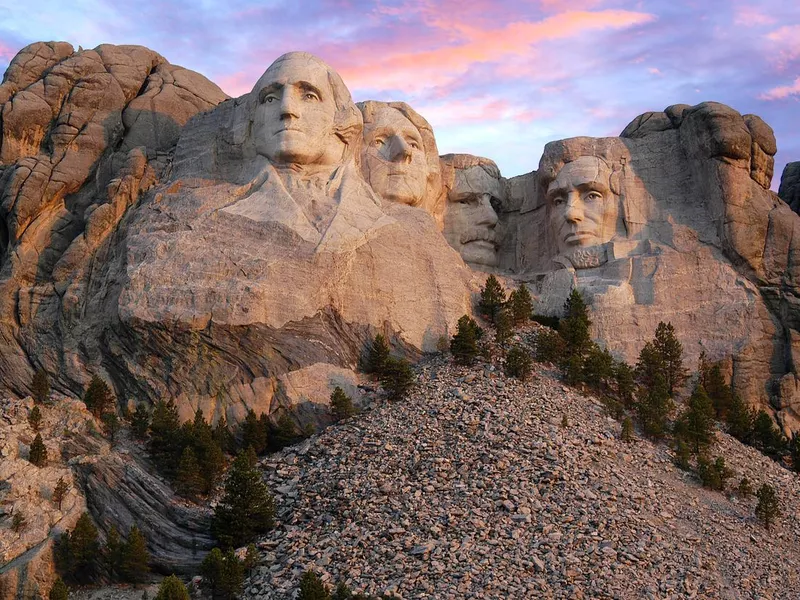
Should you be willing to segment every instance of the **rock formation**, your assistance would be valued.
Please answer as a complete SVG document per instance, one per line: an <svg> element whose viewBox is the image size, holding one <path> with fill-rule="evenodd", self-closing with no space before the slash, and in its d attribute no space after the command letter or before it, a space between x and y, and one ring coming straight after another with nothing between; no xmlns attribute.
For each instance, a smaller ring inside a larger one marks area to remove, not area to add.
<svg viewBox="0 0 800 600"><path fill-rule="evenodd" d="M800 161L788 163L785 167L781 177L780 187L778 193L779 197L791 207L796 212L800 212Z"/></svg>

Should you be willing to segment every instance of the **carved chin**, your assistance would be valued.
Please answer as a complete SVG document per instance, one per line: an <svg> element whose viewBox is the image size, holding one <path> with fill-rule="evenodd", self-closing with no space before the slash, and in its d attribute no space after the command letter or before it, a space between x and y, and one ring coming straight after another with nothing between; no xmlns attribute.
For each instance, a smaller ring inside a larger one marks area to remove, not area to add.
<svg viewBox="0 0 800 600"><path fill-rule="evenodd" d="M577 248L563 255L572 265L576 269L584 269L597 267L606 263L608 259L607 252L605 245L598 245L594 246L584 247Z"/></svg>

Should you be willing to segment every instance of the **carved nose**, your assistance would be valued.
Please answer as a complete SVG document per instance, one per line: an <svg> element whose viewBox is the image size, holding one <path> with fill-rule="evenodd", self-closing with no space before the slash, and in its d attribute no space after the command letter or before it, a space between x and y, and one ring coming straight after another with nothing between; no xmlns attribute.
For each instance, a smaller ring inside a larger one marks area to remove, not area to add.
<svg viewBox="0 0 800 600"><path fill-rule="evenodd" d="M408 143L400 136L391 136L389 144L389 159L391 162L410 163L412 155L412 150Z"/></svg>
<svg viewBox="0 0 800 600"><path fill-rule="evenodd" d="M495 227L498 221L497 215L491 203L491 194L481 194L480 207L481 209L478 224L484 226L491 228Z"/></svg>
<svg viewBox="0 0 800 600"><path fill-rule="evenodd" d="M584 216L583 206L582 202L577 194L570 194L567 200L565 211L565 217L568 222L579 222L583 220Z"/></svg>
<svg viewBox="0 0 800 600"><path fill-rule="evenodd" d="M299 117L299 102L295 95L288 90L285 90L281 98L281 119L290 118L295 118Z"/></svg>

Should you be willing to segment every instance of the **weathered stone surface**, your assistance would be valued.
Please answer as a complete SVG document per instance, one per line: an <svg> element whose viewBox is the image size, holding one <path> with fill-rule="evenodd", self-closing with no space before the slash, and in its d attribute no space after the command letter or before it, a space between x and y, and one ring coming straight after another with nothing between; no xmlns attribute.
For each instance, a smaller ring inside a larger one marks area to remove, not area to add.
<svg viewBox="0 0 800 600"><path fill-rule="evenodd" d="M799 427L794 379L797 351L792 342L797 326L797 236L800 220L769 188L776 148L773 130L755 115L741 115L727 106L709 102L692 107L676 105L661 113L649 113L634 120L618 138L576 138L548 144L536 173L523 177L511 192L518 195L520 210L503 213L503 221L516 223L517 248L515 269L540 289L538 311L557 315L569 290L576 286L587 294L592 310L594 332L606 346L633 362L660 320L673 323L686 351L687 364L693 365L702 350L713 359L732 357L733 385L749 402L776 411L786 429ZM590 169L592 159L601 166Z"/></svg>
<svg viewBox="0 0 800 600"><path fill-rule="evenodd" d="M796 212L800 212L800 161L787 163L782 172L778 196Z"/></svg>

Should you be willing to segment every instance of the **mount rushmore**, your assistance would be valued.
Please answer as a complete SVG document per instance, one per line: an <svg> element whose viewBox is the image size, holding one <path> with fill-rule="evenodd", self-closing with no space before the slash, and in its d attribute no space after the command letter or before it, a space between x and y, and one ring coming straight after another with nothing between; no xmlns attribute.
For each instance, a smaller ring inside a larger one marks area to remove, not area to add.
<svg viewBox="0 0 800 600"><path fill-rule="evenodd" d="M23 49L11 62L0 88L3 127L0 154L0 375L4 394L25 395L35 370L46 369L57 391L80 396L94 373L109 381L122 404L174 397L185 419L196 410L237 421L252 407L257 413L290 410L299 420L324 422L329 394L335 384L357 394L359 357L368 341L382 332L398 352L412 357L435 349L440 336L452 335L458 317L470 312L487 272L527 284L536 298L536 312L556 316L573 287L583 291L592 311L594 337L617 356L633 362L659 321L672 321L692 366L701 352L723 362L735 388L749 403L769 409L787 430L800 427L800 281L797 163L788 165L779 196L770 190L777 143L770 127L759 118L714 102L675 106L638 116L615 138L580 137L548 143L535 171L506 180L492 160L468 154L439 155L434 132L425 118L403 102L354 101L339 74L320 59L304 52L286 53L270 65L249 93L233 100L201 75L171 64L146 47L105 45L77 52L67 43L37 43Z"/></svg>

